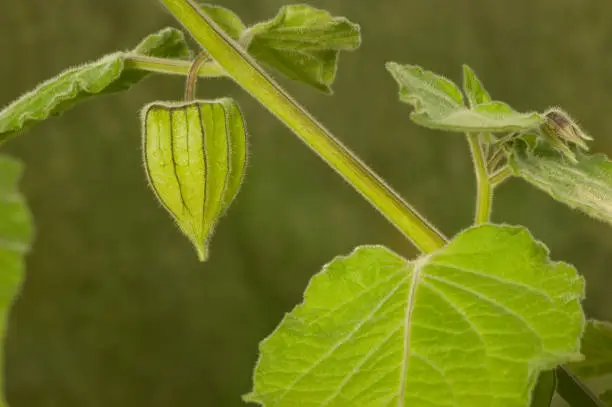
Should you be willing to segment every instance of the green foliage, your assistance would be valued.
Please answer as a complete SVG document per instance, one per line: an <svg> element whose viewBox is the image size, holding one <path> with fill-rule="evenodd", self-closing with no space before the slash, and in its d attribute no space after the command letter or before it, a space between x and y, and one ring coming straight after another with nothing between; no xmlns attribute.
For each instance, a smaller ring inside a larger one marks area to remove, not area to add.
<svg viewBox="0 0 612 407"><path fill-rule="evenodd" d="M544 122L544 118L539 113L518 113L505 103L497 101L490 101L474 104L475 101L485 101L489 96L468 67L464 68L466 88L468 99L472 105L471 109L465 106L462 93L456 85L448 79L414 65L402 65L390 61L386 66L388 70L400 87L400 100L412 106L414 110L411 114L411 119L419 125L430 128L458 132L495 132L524 131L539 127Z"/></svg>
<svg viewBox="0 0 612 407"><path fill-rule="evenodd" d="M1 289L0 304L0 330L3 344L5 335L5 329L9 311L14 299L19 292L24 276L25 263L24 256L29 250L33 234L33 228L29 212L25 205L23 197L18 193L18 183L22 170L22 165L17 161L6 156L0 156L0 285ZM4 390L4 374L0 374L0 384ZM0 406L5 406L4 396L0 396Z"/></svg>
<svg viewBox="0 0 612 407"><path fill-rule="evenodd" d="M584 360L570 365L572 371L582 378L589 379L601 378L612 374L612 324L608 322L591 320L587 324L582 340L581 351L584 356ZM601 394L601 400L612 406L612 388Z"/></svg>
<svg viewBox="0 0 612 407"><path fill-rule="evenodd" d="M544 145L532 149L525 143L515 143L508 161L514 170L516 175L549 194L553 198L569 206L607 223L612 225L612 162L604 155L589 155L578 152L576 154L577 164L572 164L562 155L550 147Z"/></svg>
<svg viewBox="0 0 612 407"><path fill-rule="evenodd" d="M550 370L541 373L539 377L536 385L532 393L532 398L530 407L548 407L550 406L557 387L557 378L554 370Z"/></svg>
<svg viewBox="0 0 612 407"><path fill-rule="evenodd" d="M238 47L235 42L257 60L292 78L329 93L334 79L340 50L355 50L360 44L360 26L307 5L284 6L275 18L247 28L233 11L205 4L197 6L190 0L162 0L215 59L210 65L223 70L268 107L425 253L413 261L405 259L382 246L359 246L350 256L336 258L311 280L301 304L285 317L276 331L262 343L254 377L254 389L244 400L273 406L451 406L548 407L559 381L569 377L570 393L591 397L575 378L555 373L556 366L569 362L584 378L610 373L610 324L590 322L581 344L586 360L580 361L580 342L585 324L581 301L584 296L584 281L570 264L551 262L547 248L522 227L489 224L493 174L508 169L567 204L611 224L610 162L604 156L586 156L588 137L564 111L555 108L542 113L519 113L504 102L493 100L471 67L463 66L463 91L448 79L417 66L390 62L385 66L400 87L400 100L412 106L411 120L428 128L468 133L477 176L477 224L459 234L450 242L315 120ZM241 187L247 159L246 129L241 112L231 98L222 100L150 103L143 111L143 152L146 172L156 196L196 248L200 261L207 258L210 235ZM0 113L0 141L89 97L127 89L148 75L146 64L128 68L125 60L136 55L163 58L156 71L171 73L172 59L188 57L190 53L181 31L167 29L146 38L134 51L113 53L93 63L68 70L17 100ZM9 281L5 304L6 310L18 287L23 254L28 249L30 230L27 213L14 188L19 171L14 162L0 159L0 189L5 207L0 209L0 259ZM227 41L215 25L235 41ZM499 138L492 133L508 133Z"/></svg>
<svg viewBox="0 0 612 407"><path fill-rule="evenodd" d="M582 341L581 351L586 359L579 362L571 364L571 369L580 376L586 378L591 378L600 377L608 374L612 374L612 324L604 321L589 320L586 326Z"/></svg>
<svg viewBox="0 0 612 407"><path fill-rule="evenodd" d="M203 3L198 6L203 10L214 20L217 25L234 40L240 40L247 28L236 14L232 11L226 8L210 4Z"/></svg>
<svg viewBox="0 0 612 407"><path fill-rule="evenodd" d="M476 75L474 71L467 65L463 65L463 89L468 99L469 103L471 107L492 102L492 100L489 94L480 80Z"/></svg>
<svg viewBox="0 0 612 407"><path fill-rule="evenodd" d="M248 39L248 50L254 57L278 70L289 78L306 83L326 93L331 93L331 85L335 79L339 51L349 51L357 49L361 43L359 26L342 17L332 17L327 11L318 9L305 4L284 6L274 19L252 26L245 35Z"/></svg>
<svg viewBox="0 0 612 407"><path fill-rule="evenodd" d="M432 406L527 406L538 374L555 366L579 358L579 339L585 324L580 304L584 288L582 278L567 264L550 262L546 248L522 228L488 225L463 231L443 249L410 262L383 247L361 247L347 257L337 258L312 280L306 291L303 303L286 316L275 332L261 344L261 354L254 376L254 392L247 396L247 400L275 406Z"/></svg>
<svg viewBox="0 0 612 407"><path fill-rule="evenodd" d="M143 147L145 167L151 187L168 212L173 216L181 230L194 244L200 261L205 261L208 257L209 240L220 218L226 211L238 192L245 172L247 153L247 139L244 119L237 105L232 99L225 98L217 100L180 103L166 102L155 102L146 106L143 111Z"/></svg>
<svg viewBox="0 0 612 407"><path fill-rule="evenodd" d="M146 72L125 69L125 59L130 53L126 52L117 52L103 57L97 61L67 70L55 77L41 84L35 89L19 98L0 112L0 142L4 141L15 134L28 128L52 116L57 116L77 103L98 95L112 93L126 90L147 76ZM189 56L190 52L185 42L184 35L181 31L171 28L167 28L145 38L132 52L138 55L179 58Z"/></svg>
<svg viewBox="0 0 612 407"><path fill-rule="evenodd" d="M289 78L309 85L326 93L331 93L331 86L335 79L339 52L355 50L360 46L360 27L343 17L334 17L326 11L304 4L284 6L273 19L256 24L247 29L240 19L231 11L220 7L203 4L201 6L228 35L241 43L250 54L258 60L274 68Z"/></svg>

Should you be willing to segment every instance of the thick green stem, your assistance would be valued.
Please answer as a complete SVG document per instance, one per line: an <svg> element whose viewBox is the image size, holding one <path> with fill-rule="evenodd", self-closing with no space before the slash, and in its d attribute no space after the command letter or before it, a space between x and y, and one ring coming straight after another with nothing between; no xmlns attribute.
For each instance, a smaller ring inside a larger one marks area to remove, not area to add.
<svg viewBox="0 0 612 407"><path fill-rule="evenodd" d="M475 224L480 224L489 222L491 210L492 196L492 188L487 171L487 165L479 138L479 134L469 133L467 136L472 158L473 160L477 186L477 197L475 219L474 218Z"/></svg>
<svg viewBox="0 0 612 407"><path fill-rule="evenodd" d="M443 247L446 241L443 235L432 226L411 207L379 177L342 144L301 106L296 102L234 41L230 38L195 4L190 0L160 0L235 82L247 91L289 128L308 146L313 150L336 171L423 252L428 253Z"/></svg>
<svg viewBox="0 0 612 407"><path fill-rule="evenodd" d="M133 54L126 54L125 67L129 69L139 70L158 73L180 75L182 76L187 75L192 65L192 61L184 60L156 58ZM209 62L201 65L198 70L198 76L203 77L221 77L225 76L224 70L217 64L213 62Z"/></svg>

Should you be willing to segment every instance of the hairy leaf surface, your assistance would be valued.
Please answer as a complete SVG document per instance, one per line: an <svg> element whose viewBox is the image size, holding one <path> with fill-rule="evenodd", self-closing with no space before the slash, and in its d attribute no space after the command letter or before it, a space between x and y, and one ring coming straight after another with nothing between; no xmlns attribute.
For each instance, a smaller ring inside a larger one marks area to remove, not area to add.
<svg viewBox="0 0 612 407"><path fill-rule="evenodd" d="M488 95L480 82L470 70L466 74L465 85L471 107L465 105L461 91L453 82L444 77L423 69L415 65L403 65L393 62L389 62L385 66L400 87L400 100L414 107L411 118L415 123L428 128L459 132L496 132L525 131L539 127L544 121L543 117L536 112L528 113L519 113L503 102L495 101L490 101Z"/></svg>
<svg viewBox="0 0 612 407"><path fill-rule="evenodd" d="M468 99L470 106L475 106L477 105L491 102L492 100L489 94L480 80L476 75L474 71L467 65L463 65L463 88L466 95Z"/></svg>
<svg viewBox="0 0 612 407"><path fill-rule="evenodd" d="M125 69L125 57L130 54L126 52L117 52L105 56L97 61L73 68L67 70L55 77L41 84L30 92L24 95L0 111L0 142L4 141L15 134L28 128L52 116L57 116L74 105L95 96L126 90L150 74L146 72ZM145 38L132 52L137 54L156 57L180 58L189 56L190 52L185 42L184 35L181 31L171 28L167 28Z"/></svg>
<svg viewBox="0 0 612 407"><path fill-rule="evenodd" d="M287 315L275 332L260 344L261 354L254 375L254 390L245 399L267 406L334 406L511 407L527 407L540 372L580 357L579 340L585 323L580 303L584 292L584 281L570 265L549 261L547 249L521 227L485 225L466 230L457 236L443 249L413 261L408 261L380 245L360 247L348 256L335 259L313 278L306 291L304 302Z"/></svg>
<svg viewBox="0 0 612 407"><path fill-rule="evenodd" d="M199 6L203 10L212 18L217 25L234 40L239 40L247 28L239 17L232 11L223 7L206 3L200 3Z"/></svg>
<svg viewBox="0 0 612 407"><path fill-rule="evenodd" d="M327 93L331 93L331 85L334 81L338 62L339 52L355 50L360 46L360 27L343 17L334 17L326 11L304 4L284 6L273 19L251 26L246 34L247 51L258 60L276 69L288 78L308 84Z"/></svg>
<svg viewBox="0 0 612 407"><path fill-rule="evenodd" d="M17 187L22 170L22 165L14 159L4 156L0 156L0 296L0 321L2 341L4 341L8 316L13 300L18 293L24 277L25 267L24 256L29 250L33 234L33 228L31 217L22 197L19 193ZM4 388L4 375L3 372L0 376L0 385ZM0 406L7 406L3 396L0 399Z"/></svg>
<svg viewBox="0 0 612 407"><path fill-rule="evenodd" d="M576 164L572 163L561 154L551 148L543 146L533 149L521 143L513 150L509 161L514 170L516 175L550 195L552 198L602 221L612 224L612 163L605 155L591 155L576 151Z"/></svg>

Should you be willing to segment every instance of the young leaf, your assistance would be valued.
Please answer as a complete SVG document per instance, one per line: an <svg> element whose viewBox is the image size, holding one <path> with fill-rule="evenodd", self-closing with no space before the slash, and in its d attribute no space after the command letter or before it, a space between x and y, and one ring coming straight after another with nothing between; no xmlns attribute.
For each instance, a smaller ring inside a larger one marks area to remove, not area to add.
<svg viewBox="0 0 612 407"><path fill-rule="evenodd" d="M220 6L204 3L200 3L199 6L203 10L212 18L217 25L234 40L239 40L247 28L246 27L238 16L232 11L226 8Z"/></svg>
<svg viewBox="0 0 612 407"><path fill-rule="evenodd" d="M535 112L527 113L520 113L515 111L503 102L493 101L476 105L472 109L465 106L461 92L453 82L441 76L413 65L403 65L393 62L388 62L385 66L400 87L400 100L412 106L414 110L411 114L411 118L415 123L428 128L465 133L525 131L539 127L544 121L544 117ZM469 97L479 100L485 100L485 93L478 93L474 90ZM468 86L477 86L471 81Z"/></svg>
<svg viewBox="0 0 612 407"><path fill-rule="evenodd" d="M484 86L475 73L468 65L463 65L463 88L465 93L468 98L469 104L472 108L477 105L491 102L492 100L489 95Z"/></svg>
<svg viewBox="0 0 612 407"><path fill-rule="evenodd" d="M612 224L612 162L604 155L590 155L576 151L576 164L571 164L565 156L549 147L543 145L533 150L521 143L517 143L510 155L509 162L518 176L547 193L553 198L571 207L579 210L599 220Z"/></svg>
<svg viewBox="0 0 612 407"><path fill-rule="evenodd" d="M303 303L286 316L274 333L261 343L259 360L254 375L254 391L244 399L267 406L352 406L489 406L524 407L528 404L539 373L580 357L579 340L585 324L580 302L584 294L584 282L572 266L549 261L547 249L521 227L484 225L466 230L457 236L443 249L413 261L407 261L384 247L376 246L360 247L348 256L335 259L313 278L306 291Z"/></svg>
<svg viewBox="0 0 612 407"><path fill-rule="evenodd" d="M27 93L0 111L0 143L19 132L24 130L52 116L57 116L77 103L98 95L111 93L125 90L146 77L148 73L142 71L126 70L124 60L129 53L123 52L117 52L106 56L97 61L67 70L55 77L41 84L31 92ZM132 52L137 54L155 57L179 58L188 57L190 53L182 32L172 28L167 28L145 38Z"/></svg>
<svg viewBox="0 0 612 407"><path fill-rule="evenodd" d="M343 17L333 17L326 11L304 4L283 6L275 18L252 26L244 35L248 40L247 51L258 60L271 66L289 78L308 84L327 93L331 93L331 85L334 81L340 51L349 51L357 49L360 44L360 27Z"/></svg>
<svg viewBox="0 0 612 407"><path fill-rule="evenodd" d="M17 186L22 170L22 166L18 161L4 156L0 156L0 261L1 279L0 286L2 295L0 297L0 323L2 340L4 340L9 310L15 297L19 292L25 269L24 256L29 250L33 233L31 217L22 197L17 190ZM7 406L4 397L0 395L0 406ZM2 374L0 374L0 384L4 387Z"/></svg>
<svg viewBox="0 0 612 407"><path fill-rule="evenodd" d="M600 377L605 375L612 374L612 323L593 320L588 320L582 340L581 351L585 358L584 360L570 365L571 370L580 377L586 379Z"/></svg>
<svg viewBox="0 0 612 407"><path fill-rule="evenodd" d="M143 152L146 172L154 193L169 213L173 216L182 232L190 239L196 249L200 262L207 259L209 241L220 218L225 212L237 194L245 172L247 144L244 119L236 103L227 97L218 100L177 103L171 102L154 102L145 107L142 114L143 130Z"/></svg>

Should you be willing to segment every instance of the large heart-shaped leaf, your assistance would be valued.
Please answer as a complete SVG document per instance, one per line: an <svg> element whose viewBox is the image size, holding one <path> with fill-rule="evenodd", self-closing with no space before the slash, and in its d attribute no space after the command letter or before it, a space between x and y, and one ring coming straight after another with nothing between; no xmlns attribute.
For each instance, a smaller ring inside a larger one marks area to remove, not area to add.
<svg viewBox="0 0 612 407"><path fill-rule="evenodd" d="M0 333L3 343L6 332L6 325L10 308L15 297L18 293L23 280L25 271L24 258L30 246L33 233L33 228L31 217L22 197L18 192L17 187L23 166L17 161L5 156L0 156L0 320ZM5 398L0 396L0 406L6 406ZM3 374L0 374L0 385L3 389Z"/></svg>
<svg viewBox="0 0 612 407"><path fill-rule="evenodd" d="M15 134L28 128L35 124L52 116L57 116L77 103L87 100L94 96L116 92L125 90L145 78L149 73L142 71L126 69L125 59L130 53L124 52L117 52L103 57L99 60L67 70L55 77L41 84L33 90L13 102L0 112L0 142L4 141ZM146 56L176 58L188 57L190 53L182 32L173 28L167 28L145 38L131 53Z"/></svg>
<svg viewBox="0 0 612 407"><path fill-rule="evenodd" d="M410 262L387 249L379 246L360 247L347 257L336 258L313 278L307 289L304 302L285 317L276 331L260 345L261 354L254 375L254 390L245 399L267 406L344 406L495 407L527 407L539 373L580 357L579 344L584 324L584 317L580 303L584 293L584 281L570 265L549 261L547 249L521 227L485 225L466 230L457 236L443 249Z"/></svg>

